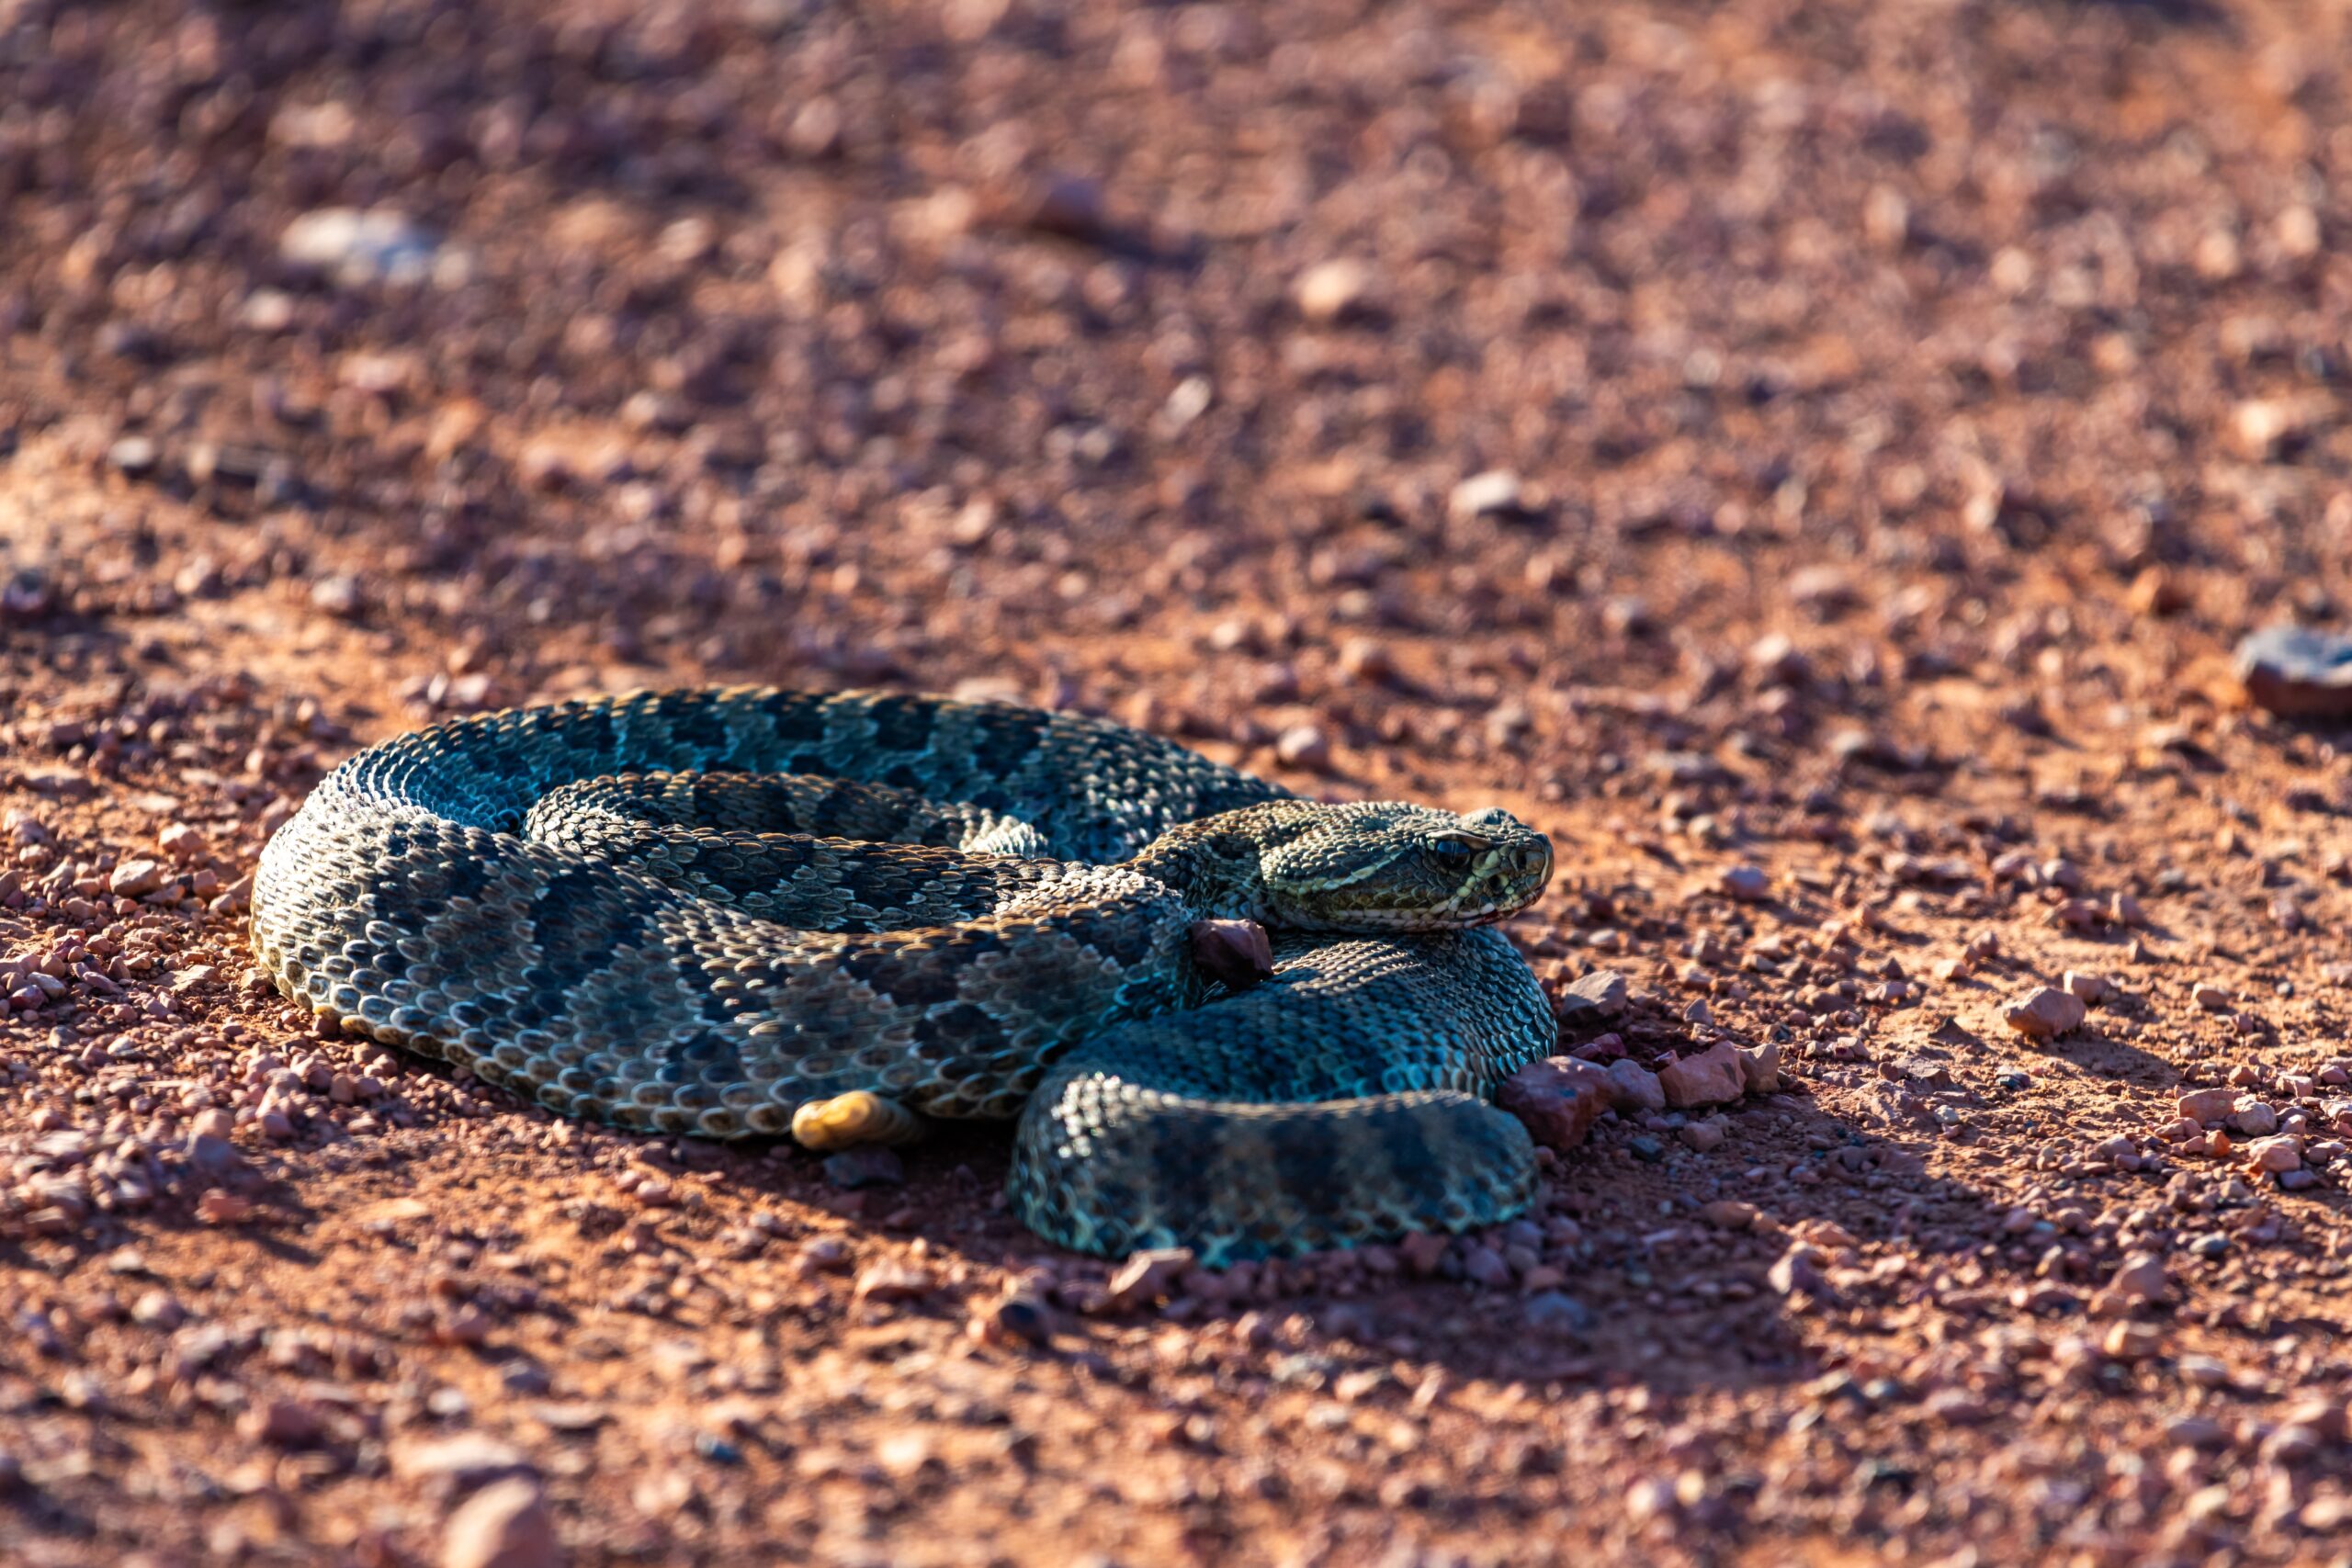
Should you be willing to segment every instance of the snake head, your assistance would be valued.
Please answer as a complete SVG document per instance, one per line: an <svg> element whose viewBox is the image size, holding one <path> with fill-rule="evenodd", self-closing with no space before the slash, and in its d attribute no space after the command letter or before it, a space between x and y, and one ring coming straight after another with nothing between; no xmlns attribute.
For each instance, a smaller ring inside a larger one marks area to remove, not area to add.
<svg viewBox="0 0 2352 1568"><path fill-rule="evenodd" d="M1284 802L1278 829L1261 839L1258 856L1262 920L1285 930L1347 931L1434 931L1487 923L1516 912L1537 898L1551 874L1553 860L1549 840L1498 807L1465 815L1401 803L1385 802L1328 806Z"/></svg>

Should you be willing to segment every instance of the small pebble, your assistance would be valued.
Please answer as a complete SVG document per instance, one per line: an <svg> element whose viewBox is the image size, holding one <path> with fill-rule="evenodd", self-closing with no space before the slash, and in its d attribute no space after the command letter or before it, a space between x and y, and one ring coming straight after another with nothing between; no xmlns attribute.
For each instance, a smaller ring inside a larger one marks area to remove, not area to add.
<svg viewBox="0 0 2352 1568"><path fill-rule="evenodd" d="M1770 901L1772 896L1771 880L1764 871L1751 864L1742 864L1727 870L1722 879L1724 890L1730 897L1742 902L1761 903Z"/></svg>
<svg viewBox="0 0 2352 1568"><path fill-rule="evenodd" d="M2007 1005L2002 1015L2004 1022L2015 1032L2034 1039L2050 1039L2082 1025L2088 1014L2082 998L2065 991L2041 986Z"/></svg>
<svg viewBox="0 0 2352 1568"><path fill-rule="evenodd" d="M2097 1006L2105 996L2108 988L2106 980L2097 976L2075 971L2066 971L2062 981L2062 988L2087 1005Z"/></svg>
<svg viewBox="0 0 2352 1568"><path fill-rule="evenodd" d="M469 1429L446 1436L400 1439L390 1444L388 1456L394 1475L461 1492L506 1476L533 1474L531 1464L520 1448L489 1433Z"/></svg>
<svg viewBox="0 0 2352 1568"><path fill-rule="evenodd" d="M1448 514L1456 524L1466 523L1484 516L1518 514L1524 509L1521 483L1516 473L1497 469L1482 472L1457 484L1449 495Z"/></svg>
<svg viewBox="0 0 2352 1568"><path fill-rule="evenodd" d="M353 618L360 613L365 602L364 592L358 579L348 575L335 575L322 579L313 585L309 597L313 606L330 615L345 619Z"/></svg>
<svg viewBox="0 0 2352 1568"><path fill-rule="evenodd" d="M133 859L119 863L108 877L108 890L119 897L137 897L163 887L168 874L164 866L153 860Z"/></svg>
<svg viewBox="0 0 2352 1568"><path fill-rule="evenodd" d="M1389 679L1396 672L1393 658L1386 645L1370 638L1359 637L1351 639L1342 646L1338 658L1339 670L1351 681L1374 684Z"/></svg>
<svg viewBox="0 0 2352 1568"><path fill-rule="evenodd" d="M2276 1111L2267 1102L2247 1096L2238 1102L2228 1119L2232 1131L2247 1137L2266 1137L2277 1132L2278 1120Z"/></svg>
<svg viewBox="0 0 2352 1568"><path fill-rule="evenodd" d="M893 1261L884 1261L870 1266L858 1276L854 1292L857 1299L887 1303L918 1299L931 1292L936 1284L932 1274L922 1268Z"/></svg>
<svg viewBox="0 0 2352 1568"><path fill-rule="evenodd" d="M797 1253L793 1265L795 1272L803 1278L845 1270L854 1259L854 1253L848 1243L839 1236L820 1236L804 1243Z"/></svg>
<svg viewBox="0 0 2352 1568"><path fill-rule="evenodd" d="M1623 1014L1628 1006L1629 987L1624 976L1613 970L1599 969L1574 980L1564 988L1563 998L1589 1009L1602 1018L1613 1018Z"/></svg>
<svg viewBox="0 0 2352 1568"><path fill-rule="evenodd" d="M2115 1300L2131 1304L2151 1304L2163 1301L2171 1291L2171 1281L2161 1258L2151 1253L2143 1252L2128 1257L2109 1279L2105 1289Z"/></svg>
<svg viewBox="0 0 2352 1568"><path fill-rule="evenodd" d="M159 460L159 450L156 442L144 436L127 435L118 439L107 448L107 462L120 472L135 478L146 475L154 469Z"/></svg>
<svg viewBox="0 0 2352 1568"><path fill-rule="evenodd" d="M400 212L384 209L365 211L347 208L330 208L304 213L288 224L280 240L280 256L290 265L324 275L349 288L380 284L407 285L424 281L434 271L440 247L432 234Z"/></svg>
<svg viewBox="0 0 2352 1568"><path fill-rule="evenodd" d="M999 1348L1034 1348L1048 1344L1052 1337L1052 1312L1041 1297L1034 1292L1018 1291L992 1301L973 1314L967 1329L972 1338Z"/></svg>
<svg viewBox="0 0 2352 1568"><path fill-rule="evenodd" d="M1589 1306L1557 1290L1547 1290L1527 1297L1521 1310L1526 1326L1540 1337L1556 1339L1572 1338L1598 1325L1599 1316Z"/></svg>
<svg viewBox="0 0 2352 1568"><path fill-rule="evenodd" d="M1285 728L1277 738L1274 748L1277 760L1284 766L1313 772L1322 771L1329 766L1332 757L1330 741L1323 730L1315 726L1303 724Z"/></svg>
<svg viewBox="0 0 2352 1568"><path fill-rule="evenodd" d="M175 860L185 863L202 859L209 854L209 849L203 833L193 826L184 823L174 823L166 826L158 835L158 846Z"/></svg>
<svg viewBox="0 0 2352 1568"><path fill-rule="evenodd" d="M440 1568L560 1568L565 1559L537 1480L517 1476L491 1483L472 1494L452 1512L444 1525Z"/></svg>
<svg viewBox="0 0 2352 1568"><path fill-rule="evenodd" d="M1663 1111L1667 1104L1666 1092L1657 1075L1624 1057L1609 1063L1605 1073L1618 1110Z"/></svg>
<svg viewBox="0 0 2352 1568"><path fill-rule="evenodd" d="M1179 1247L1147 1250L1131 1255L1112 1277L1107 1287L1112 1306L1120 1310L1131 1310L1168 1298L1179 1280L1196 1265L1196 1256L1191 1249Z"/></svg>
<svg viewBox="0 0 2352 1568"><path fill-rule="evenodd" d="M903 1184L906 1179L903 1163L896 1149L882 1145L863 1145L845 1149L828 1156L821 1165L827 1179L834 1187L848 1190L874 1187L896 1187Z"/></svg>
<svg viewBox="0 0 2352 1568"><path fill-rule="evenodd" d="M2177 1113L2205 1125L2216 1124L2233 1111L2238 1100L2236 1092L2228 1089L2210 1088L2180 1093L2176 1100Z"/></svg>
<svg viewBox="0 0 2352 1568"><path fill-rule="evenodd" d="M1704 1121L1688 1123L1679 1131L1681 1141L1695 1152L1709 1153L1719 1147L1727 1140L1727 1131L1720 1118L1711 1118Z"/></svg>
<svg viewBox="0 0 2352 1568"><path fill-rule="evenodd" d="M2302 1165L2302 1139L2293 1134L2256 1138L2246 1148L2247 1164L2251 1170L2265 1174L2280 1174L2300 1170Z"/></svg>
<svg viewBox="0 0 2352 1568"><path fill-rule="evenodd" d="M1736 1048L1724 1041L1701 1055L1681 1058L1659 1069L1656 1077L1667 1105L1679 1109L1728 1103L1739 1100L1746 1091L1747 1077Z"/></svg>
<svg viewBox="0 0 2352 1568"><path fill-rule="evenodd" d="M1359 310L1367 299L1372 281L1370 270L1352 259L1338 259L1318 264L1304 272L1294 284L1294 299L1302 316L1313 324L1327 325L1341 321Z"/></svg>
<svg viewBox="0 0 2352 1568"><path fill-rule="evenodd" d="M1397 1245L1397 1250L1408 1271L1416 1277L1427 1277L1437 1272L1449 1248L1448 1237L1441 1234L1430 1232L1413 1232L1404 1236Z"/></svg>

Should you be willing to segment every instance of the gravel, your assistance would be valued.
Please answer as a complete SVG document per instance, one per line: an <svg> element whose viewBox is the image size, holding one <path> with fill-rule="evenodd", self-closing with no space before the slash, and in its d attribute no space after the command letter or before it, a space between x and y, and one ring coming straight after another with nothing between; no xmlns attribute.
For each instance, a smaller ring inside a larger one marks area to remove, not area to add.
<svg viewBox="0 0 2352 1568"><path fill-rule="evenodd" d="M2352 919L2334 630L2352 600L2331 161L2352 125L2296 17L2175 7L1469 9L1046 6L74 6L36 0L0 16L0 992L1 1505L27 1561L828 1561L1768 1562L2309 1561L2344 1523L2346 1371L2326 1334L2351 1116L2339 935ZM1124 717L1323 795L1505 805L1553 835L1558 868L1543 904L1502 927L1542 976L1561 1026L1535 1207L1509 1226L1220 1271L1056 1254L1005 1212L1002 1130L957 1126L896 1154L899 1183L838 1186L817 1159L566 1124L446 1068L315 1029L252 976L243 936L254 856L322 773L367 739L504 704L706 679L960 689ZM2051 976L2078 1021L2030 1042L2004 1016ZM2308 626L2304 653L2230 670L2249 626Z"/></svg>

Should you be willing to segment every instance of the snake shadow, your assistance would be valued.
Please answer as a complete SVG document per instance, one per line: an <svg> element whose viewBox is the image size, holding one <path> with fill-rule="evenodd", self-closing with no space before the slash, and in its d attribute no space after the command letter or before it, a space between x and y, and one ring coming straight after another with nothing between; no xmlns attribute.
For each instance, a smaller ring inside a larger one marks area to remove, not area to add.
<svg viewBox="0 0 2352 1568"><path fill-rule="evenodd" d="M1904 1292L1949 1266L1951 1290L1996 1296L2035 1287L2050 1236L2001 1231L2009 1202L1926 1169L1928 1150L1950 1134L1940 1123L1850 1118L1827 1111L1800 1089L1727 1108L1722 1145L1701 1154L1674 1125L1604 1117L1585 1146L1555 1160L1524 1227L1502 1226L1451 1247L1427 1273L1393 1247L1394 1269L1338 1254L1246 1271L1239 1291L1193 1273L1173 1286L1173 1299L1121 1309L1102 1300L1117 1264L1066 1252L1022 1229L1002 1203L1011 1140L998 1127L951 1127L904 1156L904 1183L848 1190L830 1186L817 1159L783 1148L758 1157L716 1149L705 1153L777 1201L829 1212L856 1229L923 1241L930 1256L1053 1280L1059 1326L1050 1354L1087 1357L1097 1341L1168 1323L1229 1325L1278 1382L1324 1382L1412 1360L1459 1377L1541 1387L1555 1397L1577 1388L1643 1388L1671 1398L1813 1380L1828 1363L1816 1325L1827 1318L1865 1332L1900 1310ZM1523 1269L1531 1255L1550 1274L1480 1284L1465 1258L1481 1244ZM1913 1085L1918 1100L1984 1108L1981 1098L1953 1083ZM1791 1270L1775 1267L1798 1247L1818 1247L1824 1260Z"/></svg>

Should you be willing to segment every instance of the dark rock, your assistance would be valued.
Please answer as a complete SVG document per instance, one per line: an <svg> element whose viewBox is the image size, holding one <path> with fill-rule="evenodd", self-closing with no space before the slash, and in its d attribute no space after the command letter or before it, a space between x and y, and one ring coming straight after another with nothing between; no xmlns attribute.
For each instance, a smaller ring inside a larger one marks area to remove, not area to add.
<svg viewBox="0 0 2352 1568"><path fill-rule="evenodd" d="M1557 1291L1546 1291L1528 1297L1522 1307L1522 1315L1528 1328L1540 1336L1556 1338L1569 1337L1588 1332L1598 1324L1598 1315L1592 1309L1571 1296Z"/></svg>
<svg viewBox="0 0 2352 1568"><path fill-rule="evenodd" d="M2237 649L2237 671L2251 700L2269 711L2289 717L2312 718L2352 716L2352 637L2289 626L2276 626L2254 632L2242 640Z"/></svg>
<svg viewBox="0 0 2352 1568"><path fill-rule="evenodd" d="M824 1175L831 1185L847 1190L872 1187L894 1187L905 1183L904 1165L894 1149L886 1145L867 1145L848 1148L827 1157L823 1163Z"/></svg>

